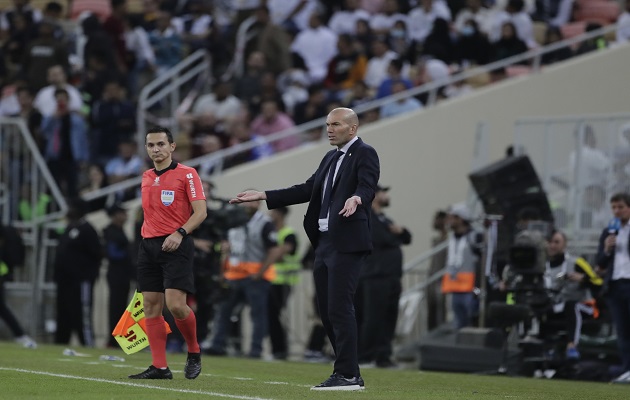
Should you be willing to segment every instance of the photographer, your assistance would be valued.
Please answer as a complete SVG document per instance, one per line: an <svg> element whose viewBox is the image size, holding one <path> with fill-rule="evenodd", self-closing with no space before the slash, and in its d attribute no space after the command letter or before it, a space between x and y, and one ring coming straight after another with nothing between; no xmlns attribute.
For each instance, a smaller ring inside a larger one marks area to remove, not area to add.
<svg viewBox="0 0 630 400"><path fill-rule="evenodd" d="M567 237L562 231L554 231L550 237L547 248L548 258L546 265L544 277L545 287L552 296L552 303L541 323L541 332L543 336L553 330L558 322L568 334L565 355L566 359L580 359L580 354L577 348L580 338L583 315L597 318L598 314L592 292L598 291L602 284L602 280L594 271L587 261L580 257L575 258L569 255L566 250L567 246Z"/></svg>

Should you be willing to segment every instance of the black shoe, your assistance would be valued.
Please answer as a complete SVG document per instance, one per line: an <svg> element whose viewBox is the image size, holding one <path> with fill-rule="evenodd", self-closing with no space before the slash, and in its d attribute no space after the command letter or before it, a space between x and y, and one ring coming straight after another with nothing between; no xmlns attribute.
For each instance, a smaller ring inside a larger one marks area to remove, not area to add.
<svg viewBox="0 0 630 400"><path fill-rule="evenodd" d="M186 379L194 379L200 374L201 370L201 360L200 353L188 353L186 363L184 369Z"/></svg>
<svg viewBox="0 0 630 400"><path fill-rule="evenodd" d="M320 384L311 388L311 390L322 391L354 391L361 390L365 389L363 379L360 377L344 378L341 374L333 373L327 380Z"/></svg>
<svg viewBox="0 0 630 400"><path fill-rule="evenodd" d="M148 369L143 372L139 373L140 374L129 375L128 378L133 379L172 379L173 377L172 373L168 367L165 369L161 369L154 367L152 364Z"/></svg>

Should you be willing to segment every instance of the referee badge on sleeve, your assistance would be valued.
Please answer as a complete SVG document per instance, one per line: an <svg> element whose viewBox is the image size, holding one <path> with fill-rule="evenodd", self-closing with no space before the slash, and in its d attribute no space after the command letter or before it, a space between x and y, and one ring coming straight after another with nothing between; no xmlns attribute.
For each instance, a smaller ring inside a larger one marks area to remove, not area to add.
<svg viewBox="0 0 630 400"><path fill-rule="evenodd" d="M163 205L165 206L169 206L173 203L175 194L175 192L171 190L162 190L161 193L161 200Z"/></svg>

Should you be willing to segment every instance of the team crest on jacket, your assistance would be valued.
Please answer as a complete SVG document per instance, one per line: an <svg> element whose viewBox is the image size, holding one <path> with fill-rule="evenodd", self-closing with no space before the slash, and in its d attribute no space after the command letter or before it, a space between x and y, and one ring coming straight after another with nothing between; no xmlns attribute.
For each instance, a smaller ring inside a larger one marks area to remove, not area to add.
<svg viewBox="0 0 630 400"><path fill-rule="evenodd" d="M161 200L163 205L165 206L169 206L173 203L175 194L175 192L171 190L162 190L161 193Z"/></svg>

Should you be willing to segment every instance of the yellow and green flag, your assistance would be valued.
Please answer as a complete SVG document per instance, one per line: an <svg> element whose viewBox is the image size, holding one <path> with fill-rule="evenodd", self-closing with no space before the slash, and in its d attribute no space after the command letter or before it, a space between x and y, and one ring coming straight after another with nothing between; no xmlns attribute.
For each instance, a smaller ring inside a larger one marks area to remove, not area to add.
<svg viewBox="0 0 630 400"><path fill-rule="evenodd" d="M142 293L135 291L131 301L113 331L112 334L122 349L127 354L133 354L149 346L149 341L146 333L145 318ZM170 327L166 321L165 326L167 334L172 332Z"/></svg>

